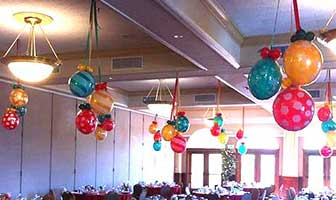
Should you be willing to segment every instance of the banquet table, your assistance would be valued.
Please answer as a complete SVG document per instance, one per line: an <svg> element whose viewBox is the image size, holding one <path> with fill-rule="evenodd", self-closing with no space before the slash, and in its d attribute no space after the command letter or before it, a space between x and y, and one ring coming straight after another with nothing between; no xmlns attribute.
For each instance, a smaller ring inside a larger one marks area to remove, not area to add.
<svg viewBox="0 0 336 200"><path fill-rule="evenodd" d="M75 195L76 199L77 200L106 200L107 198L107 193L95 193L97 192L91 193L80 193L74 192L73 194ZM119 199L120 200L130 200L132 198L132 194L130 193L118 193Z"/></svg>
<svg viewBox="0 0 336 200"><path fill-rule="evenodd" d="M223 200L228 200L226 199L233 200L241 200L244 194L245 194L243 191L242 193L232 194L220 194L220 199ZM193 195L197 196L198 198L202 198L200 197L206 198L207 194L205 193L197 192L193 192Z"/></svg>
<svg viewBox="0 0 336 200"><path fill-rule="evenodd" d="M162 186L146 186L147 190L147 196L151 196L160 194L160 193ZM181 194L181 187L179 185L175 185L177 186L170 187L172 194Z"/></svg>

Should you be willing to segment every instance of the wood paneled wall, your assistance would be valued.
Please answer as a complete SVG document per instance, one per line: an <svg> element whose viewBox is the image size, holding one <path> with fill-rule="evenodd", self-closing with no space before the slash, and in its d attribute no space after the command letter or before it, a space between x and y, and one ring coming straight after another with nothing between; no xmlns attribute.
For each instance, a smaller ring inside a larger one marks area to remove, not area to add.
<svg viewBox="0 0 336 200"><path fill-rule="evenodd" d="M94 135L84 135L76 131L74 121L80 102L73 99L49 93L26 89L29 95L28 112L20 123L20 127L13 131L4 130L0 125L0 192L9 192L14 196L20 193L29 197L37 193L42 194L47 193L49 189L57 189L64 186L69 190L77 189L84 185L92 184L97 187L101 185L115 186L125 182L134 184L140 181L150 182L155 180L164 181L173 181L174 159L173 153L168 143L163 143L162 151L156 152L152 149L153 135L148 132L148 127L154 117L116 108L112 111L112 116L116 123L116 127L108 136L104 142L96 141ZM1 116L9 104L8 96L12 85L0 83L0 110ZM159 119L159 125L163 126L165 120Z"/></svg>

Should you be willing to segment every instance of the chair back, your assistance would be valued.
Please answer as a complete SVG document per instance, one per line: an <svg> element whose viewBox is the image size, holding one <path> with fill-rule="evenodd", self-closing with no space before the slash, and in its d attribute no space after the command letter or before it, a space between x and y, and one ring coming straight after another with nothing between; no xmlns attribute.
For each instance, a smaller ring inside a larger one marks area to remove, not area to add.
<svg viewBox="0 0 336 200"><path fill-rule="evenodd" d="M119 195L115 192L113 191L111 191L107 193L106 200L118 200L119 199Z"/></svg>
<svg viewBox="0 0 336 200"><path fill-rule="evenodd" d="M41 200L56 200L56 195L54 191L53 190L49 190L49 192L41 198L43 199Z"/></svg>
<svg viewBox="0 0 336 200"><path fill-rule="evenodd" d="M287 200L293 200L294 198L294 196L293 198L289 190L287 188L286 190L286 196Z"/></svg>
<svg viewBox="0 0 336 200"><path fill-rule="evenodd" d="M75 196L73 196L75 195L68 191L64 192L62 194L62 199L65 200L76 200Z"/></svg>
<svg viewBox="0 0 336 200"><path fill-rule="evenodd" d="M262 196L261 194L261 198L259 199L264 200L265 200L266 196L267 190L264 190Z"/></svg>
<svg viewBox="0 0 336 200"><path fill-rule="evenodd" d="M251 198L253 197L252 196L251 193L247 193L249 192L245 193L242 197L242 200L255 200Z"/></svg>
<svg viewBox="0 0 336 200"><path fill-rule="evenodd" d="M140 195L143 191L143 187L139 184L135 184L133 187L133 192L132 196L137 199L139 199Z"/></svg>
<svg viewBox="0 0 336 200"><path fill-rule="evenodd" d="M215 193L210 193L206 195L206 199L211 200L220 200L220 197Z"/></svg>
<svg viewBox="0 0 336 200"><path fill-rule="evenodd" d="M294 188L292 187L290 187L289 190L290 193L292 198L294 199L296 195L296 192Z"/></svg>
<svg viewBox="0 0 336 200"><path fill-rule="evenodd" d="M260 195L259 190L257 188L253 188L250 193L251 199L254 200L258 200Z"/></svg>
<svg viewBox="0 0 336 200"><path fill-rule="evenodd" d="M172 195L171 189L169 185L166 185L162 186L162 187L160 191L160 195L167 199L170 199Z"/></svg>
<svg viewBox="0 0 336 200"><path fill-rule="evenodd" d="M143 189L139 197L139 200L145 200L147 195L147 190Z"/></svg>

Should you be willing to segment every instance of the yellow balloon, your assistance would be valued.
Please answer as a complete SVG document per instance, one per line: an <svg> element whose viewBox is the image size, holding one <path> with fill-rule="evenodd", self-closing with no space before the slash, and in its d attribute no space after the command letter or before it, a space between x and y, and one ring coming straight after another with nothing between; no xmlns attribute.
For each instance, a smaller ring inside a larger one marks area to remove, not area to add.
<svg viewBox="0 0 336 200"><path fill-rule="evenodd" d="M327 142L327 146L331 147L335 147L336 143L336 132L332 131L329 131L327 134L327 139L326 137Z"/></svg>
<svg viewBox="0 0 336 200"><path fill-rule="evenodd" d="M303 40L298 40L290 45L286 51L283 58L284 62L284 70L287 76L292 82L292 84L297 86L300 85L306 85L312 83L318 76L322 66L323 60L322 54L318 48L314 44L309 41Z"/></svg>
<svg viewBox="0 0 336 200"><path fill-rule="evenodd" d="M95 136L97 140L102 141L106 139L107 135L107 131L106 131L100 127L98 125L95 132Z"/></svg>
<svg viewBox="0 0 336 200"><path fill-rule="evenodd" d="M155 134L157 130L157 123L155 122L156 123L152 122L154 123L150 124L149 128L149 132L152 134Z"/></svg>
<svg viewBox="0 0 336 200"><path fill-rule="evenodd" d="M112 98L110 94L107 91L103 90L95 90L88 98L88 102L91 106L92 110L97 114L99 115L102 114L106 114L111 112L113 108L114 103Z"/></svg>
<svg viewBox="0 0 336 200"><path fill-rule="evenodd" d="M229 136L225 133L223 132L219 134L218 139L219 143L223 144L227 144L227 143L229 139Z"/></svg>
<svg viewBox="0 0 336 200"><path fill-rule="evenodd" d="M17 89L14 89L10 92L9 99L11 103L11 105L15 106L16 107L21 107L27 104L28 102L28 95L24 89L20 88L15 88Z"/></svg>
<svg viewBox="0 0 336 200"><path fill-rule="evenodd" d="M164 126L162 130L162 136L165 141L171 141L173 137L175 137L176 136L178 132L175 131L175 127L172 125L168 124Z"/></svg>

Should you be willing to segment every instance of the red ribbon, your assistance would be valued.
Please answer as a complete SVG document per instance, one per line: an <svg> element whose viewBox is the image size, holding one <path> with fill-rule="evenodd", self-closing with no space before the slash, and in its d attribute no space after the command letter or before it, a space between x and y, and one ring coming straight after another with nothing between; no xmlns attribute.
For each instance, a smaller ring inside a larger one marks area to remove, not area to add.
<svg viewBox="0 0 336 200"><path fill-rule="evenodd" d="M178 86L178 81L179 83L178 75L176 78L174 90L173 95L172 103L172 107L171 111L170 120L173 120L174 111L176 106L176 97Z"/></svg>
<svg viewBox="0 0 336 200"><path fill-rule="evenodd" d="M107 82L102 82L104 83L99 83L95 85L95 90L106 90L107 88Z"/></svg>
<svg viewBox="0 0 336 200"><path fill-rule="evenodd" d="M296 28L297 32L299 30L301 30L300 20L298 8L297 0L293 0L294 13L295 19Z"/></svg>

